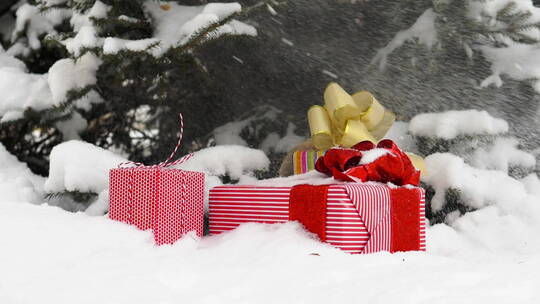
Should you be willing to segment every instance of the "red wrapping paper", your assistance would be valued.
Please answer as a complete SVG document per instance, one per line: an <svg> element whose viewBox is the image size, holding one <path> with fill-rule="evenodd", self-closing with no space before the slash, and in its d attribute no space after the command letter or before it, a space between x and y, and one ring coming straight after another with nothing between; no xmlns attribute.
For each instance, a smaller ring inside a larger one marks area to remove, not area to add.
<svg viewBox="0 0 540 304"><path fill-rule="evenodd" d="M198 236L202 236L203 232L204 212L204 173L156 167L135 167L133 168L120 168L110 170L110 199L109 218L134 225L141 230L152 229L154 237L156 245L171 244L190 231L195 231Z"/></svg>
<svg viewBox="0 0 540 304"><path fill-rule="evenodd" d="M380 251L388 251L392 252L417 250L424 251L426 247L425 236L425 206L423 189L416 187L390 187L385 184L366 184L351 183L347 184L327 185L326 202L323 213L324 223L324 232L319 231L317 220L305 225L307 229L332 245L350 253L370 253ZM292 187L223 186L210 189L209 206L209 214L210 234L217 234L231 230L245 222L280 223L295 219L303 223L302 215L291 215L291 199L296 201L294 192L299 190ZM310 190L303 188L304 192Z"/></svg>

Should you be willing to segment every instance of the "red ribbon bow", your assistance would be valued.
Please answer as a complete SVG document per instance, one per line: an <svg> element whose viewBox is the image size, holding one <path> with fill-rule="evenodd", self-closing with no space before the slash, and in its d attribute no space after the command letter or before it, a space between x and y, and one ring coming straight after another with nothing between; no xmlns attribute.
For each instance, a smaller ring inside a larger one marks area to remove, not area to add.
<svg viewBox="0 0 540 304"><path fill-rule="evenodd" d="M407 155L397 147L395 143L388 139L381 141L376 145L369 141L364 141L357 144L350 148L332 148L326 152L324 156L320 157L315 164L316 171L332 176L336 179L346 181L360 182L373 181L385 183L390 182L399 186L409 184L418 186L420 179L420 172L415 168Z"/></svg>

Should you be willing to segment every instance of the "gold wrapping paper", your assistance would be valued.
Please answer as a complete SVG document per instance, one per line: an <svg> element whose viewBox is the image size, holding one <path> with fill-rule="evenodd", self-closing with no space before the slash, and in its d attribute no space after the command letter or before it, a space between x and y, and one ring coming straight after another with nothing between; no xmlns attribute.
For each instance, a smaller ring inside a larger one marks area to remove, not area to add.
<svg viewBox="0 0 540 304"><path fill-rule="evenodd" d="M332 125L330 119L326 110L320 106L316 105L311 107L308 111L308 118L312 140L316 147L321 146L333 146L332 131Z"/></svg>
<svg viewBox="0 0 540 304"><path fill-rule="evenodd" d="M413 165L416 169L420 171L422 176L426 176L427 174L425 163L422 157L415 154L414 153L406 152L407 155L411 161Z"/></svg>
<svg viewBox="0 0 540 304"><path fill-rule="evenodd" d="M372 135L369 131L366 126L362 121L358 120L349 120L347 123L343 134L339 140L339 143L341 146L350 147L362 141L368 140L376 143L377 141Z"/></svg>
<svg viewBox="0 0 540 304"><path fill-rule="evenodd" d="M335 125L339 129L343 129L345 126L348 120L352 119L358 116L362 113L351 96L340 86L336 83L332 82L327 87L324 93L325 107L328 113L330 118Z"/></svg>
<svg viewBox="0 0 540 304"><path fill-rule="evenodd" d="M308 118L313 142L316 148L320 150L325 150L337 145L349 147L361 141L368 140L375 143L383 137L392 125L395 119L395 115L383 107L375 98L372 94L366 91L359 91L351 96L337 83L332 82L326 88L324 94L324 107L318 106L312 106L308 112Z"/></svg>
<svg viewBox="0 0 540 304"><path fill-rule="evenodd" d="M362 141L368 140L376 144L380 140L384 137L395 121L395 115L390 111L384 108L372 94L366 91L360 91L355 93L351 96L338 83L332 82L326 88L324 94L324 107L317 105L311 107L308 111L308 120L314 147L319 150L327 150L334 146L339 146L350 147ZM407 153L416 169L420 170L422 175L426 174L426 169L423 159L419 156L411 153Z"/></svg>

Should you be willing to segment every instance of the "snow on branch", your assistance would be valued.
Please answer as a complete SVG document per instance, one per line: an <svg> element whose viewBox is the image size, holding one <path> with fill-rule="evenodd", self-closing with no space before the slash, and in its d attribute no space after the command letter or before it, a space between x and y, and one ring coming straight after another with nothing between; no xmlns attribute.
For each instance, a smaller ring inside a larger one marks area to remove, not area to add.
<svg viewBox="0 0 540 304"><path fill-rule="evenodd" d="M35 74L28 73L25 66L22 62L6 53L0 45L0 90L3 94L0 104L0 123L9 121L21 118L25 109L30 108L37 110L42 110L54 106L55 104L48 86L47 75Z"/></svg>
<svg viewBox="0 0 540 304"><path fill-rule="evenodd" d="M95 84L97 80L95 73L102 61L92 53L87 53L76 60L67 58L59 60L49 69L48 80L53 99L57 105L67 101L69 91L79 89L83 89L88 86Z"/></svg>
<svg viewBox="0 0 540 304"><path fill-rule="evenodd" d="M108 188L108 171L123 162L127 160L111 152L88 143L76 140L62 143L54 147L50 156L50 165L49 176L45 183L44 190L49 193L53 193L67 191L73 191L99 193Z"/></svg>
<svg viewBox="0 0 540 304"><path fill-rule="evenodd" d="M398 32L390 42L384 47L379 50L374 58L372 59L371 64L378 64L381 70L385 68L387 63L388 57L391 53L408 41L413 41L417 40L419 43L424 45L430 50L437 42L437 32L435 26L436 13L430 8L425 11L416 21L411 27L405 30Z"/></svg>
<svg viewBox="0 0 540 304"><path fill-rule="evenodd" d="M148 1L144 2L144 8L154 23L154 37L136 40L129 40L116 37L99 38L93 26L86 20L99 17L108 10L100 4L98 9L94 8L101 2L97 1L95 5L89 12L93 17L80 16L71 20L77 32L75 37L63 40L69 52L78 57L82 48L101 48L104 54L116 54L122 51L147 52L156 57L162 56L169 50L185 46L196 46L199 42L224 35L247 35L254 36L258 34L255 28L232 18L243 10L239 3L212 3L201 6L186 6L171 2L164 5L154 1ZM196 43L191 43L197 39Z"/></svg>
<svg viewBox="0 0 540 304"><path fill-rule="evenodd" d="M25 110L30 109L40 111L68 103L78 98L86 98L90 86L96 84L96 73L102 61L98 58L103 54L116 54L121 51L146 52L158 57L171 49L182 47L188 44L192 47L209 39L225 35L256 35L258 31L253 27L232 18L243 11L239 3L213 3L201 6L183 6L173 2L162 5L155 1L145 1L143 8L153 21L154 29L154 37L137 40L128 40L115 37L100 37L98 22L110 15L111 7L98 0L88 9L79 11L62 8L57 8L67 2L62 0L43 0L37 5L23 4L16 11L17 18L12 38L12 46L6 53L0 46L0 89L5 93L0 105L0 123L21 119ZM42 35L48 35L45 40L54 42L59 39L74 59L61 59L52 66L47 74L34 74L28 73L23 63L13 56L27 53L31 49L41 48ZM68 19L73 29L73 36L68 38L58 37L55 27ZM71 98L69 93L81 89L85 92ZM18 40L23 36L27 38Z"/></svg>
<svg viewBox="0 0 540 304"><path fill-rule="evenodd" d="M0 142L0 164L2 164L2 168L0 171L0 203L7 202L29 202L37 204L41 203L42 197L44 178L36 175L31 172L27 165L19 161L15 156L10 154Z"/></svg>
<svg viewBox="0 0 540 304"><path fill-rule="evenodd" d="M421 178L435 189L436 193L431 202L431 205L434 211L438 211L442 209L445 203L444 197L446 189L457 189L462 193L465 204L473 208L479 208L494 204L503 205L511 205L523 200L527 195L527 190L521 182L507 175L505 172L497 170L485 170L472 167L464 162L462 158L450 153L437 153L429 156L425 159L429 174Z"/></svg>
<svg viewBox="0 0 540 304"><path fill-rule="evenodd" d="M453 139L459 136L474 135L494 135L508 132L509 126L505 120L492 117L488 112L475 110L465 110L463 111L451 111L436 113L426 113L415 116L410 122L409 127L409 132L413 135L434 138L439 138L447 140Z"/></svg>

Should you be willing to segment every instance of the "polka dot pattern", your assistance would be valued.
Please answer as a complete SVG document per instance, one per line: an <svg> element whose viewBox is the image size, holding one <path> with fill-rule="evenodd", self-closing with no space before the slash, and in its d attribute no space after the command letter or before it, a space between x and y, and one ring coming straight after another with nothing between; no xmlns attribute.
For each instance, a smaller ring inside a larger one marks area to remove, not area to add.
<svg viewBox="0 0 540 304"><path fill-rule="evenodd" d="M172 169L168 169L157 167L136 167L134 168L120 168L110 170L110 200L109 217L114 220L134 225L142 230L153 229L155 242L158 245L173 243L188 232L195 231L198 236L202 236L203 232L204 210L204 173Z"/></svg>

